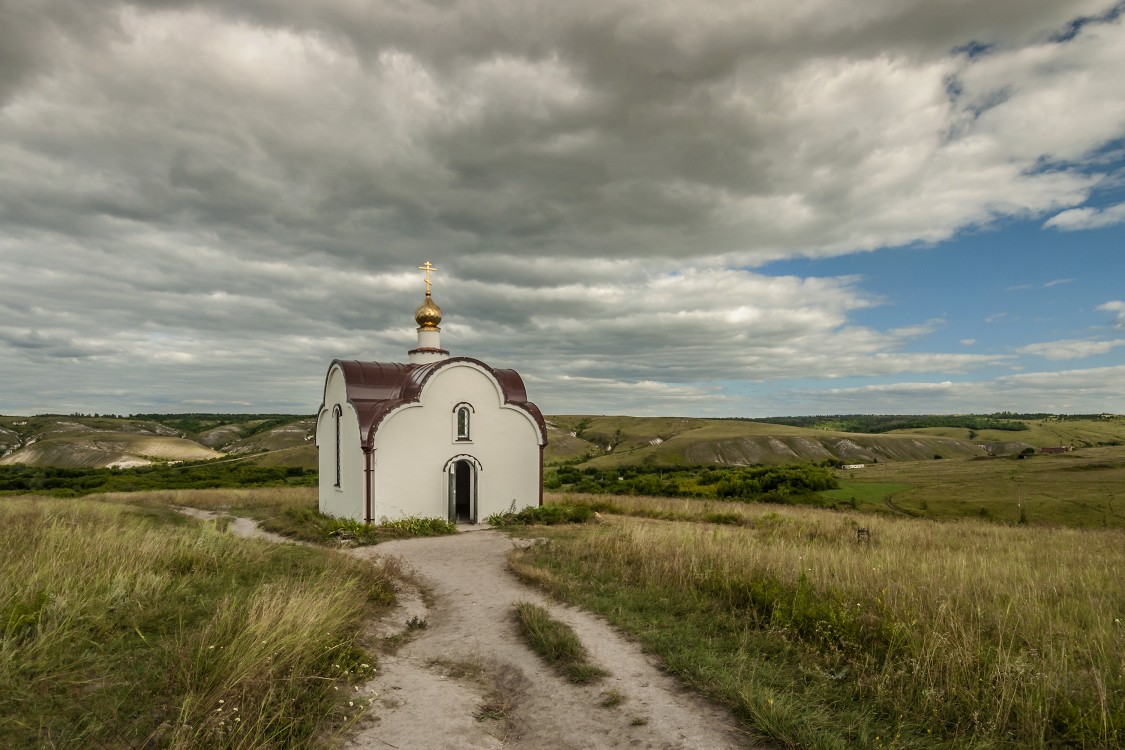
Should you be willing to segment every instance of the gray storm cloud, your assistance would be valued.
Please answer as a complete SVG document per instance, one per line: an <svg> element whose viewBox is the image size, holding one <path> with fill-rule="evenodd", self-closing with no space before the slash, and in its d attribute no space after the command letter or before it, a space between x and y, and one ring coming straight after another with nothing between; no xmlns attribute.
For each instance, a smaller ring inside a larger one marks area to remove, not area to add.
<svg viewBox="0 0 1125 750"><path fill-rule="evenodd" d="M724 396L714 383L968 372L1007 363L1010 356L917 351L924 319L885 332L854 322L854 313L880 304L857 279L772 277L753 270L770 260L827 256L938 241L1010 216L1077 216L1095 186L1113 176L1098 152L1125 136L1125 107L1117 90L1125 61L1120 5L1083 1L702 3L584 2L104 2L11 0L0 5L0 196L1 410L143 410L149 404L256 403L267 409L313 409L327 357L354 356L401 359L412 338L410 315L421 288L411 269L426 258L436 262L449 346L523 371L538 382L548 411L598 410L620 402L620 387L637 386L655 411Z"/></svg>

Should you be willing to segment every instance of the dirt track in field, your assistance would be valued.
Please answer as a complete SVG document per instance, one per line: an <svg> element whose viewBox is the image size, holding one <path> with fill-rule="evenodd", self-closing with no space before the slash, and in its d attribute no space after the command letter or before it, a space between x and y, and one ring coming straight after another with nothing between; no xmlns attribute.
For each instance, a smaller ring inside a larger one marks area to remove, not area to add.
<svg viewBox="0 0 1125 750"><path fill-rule="evenodd" d="M658 668L657 661L593 614L548 600L541 592L521 582L508 569L507 556L516 542L498 531L476 528L456 535L395 541L349 550L350 554L381 565L381 558L393 557L420 584L401 583L396 608L375 625L377 635L385 637L406 631L408 641L393 654L381 656L376 678L358 688L357 699L373 704L343 747L352 750L460 750L472 748L509 748L521 750L587 750L605 748L637 748L657 750L715 750L755 747L730 712L689 692ZM512 609L519 600L547 606L553 616L574 628L594 662L612 674L591 685L574 685L558 675L525 645L517 631ZM231 525L233 534L280 539L260 531L252 521L242 518ZM602 706L613 692L623 698L618 705ZM407 628L411 620L426 627Z"/></svg>

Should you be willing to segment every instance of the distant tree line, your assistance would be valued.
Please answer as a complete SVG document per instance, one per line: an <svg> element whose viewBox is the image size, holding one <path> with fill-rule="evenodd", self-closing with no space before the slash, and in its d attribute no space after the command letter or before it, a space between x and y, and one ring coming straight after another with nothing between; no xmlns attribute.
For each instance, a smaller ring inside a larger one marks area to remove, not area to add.
<svg viewBox="0 0 1125 750"><path fill-rule="evenodd" d="M174 489L199 489L229 487L298 486L316 486L318 471L296 467L271 467L248 465L241 462L218 461L173 465L161 464L123 469L90 469L35 467L20 465L0 466L0 494L34 493L61 496L75 496L95 493Z"/></svg>
<svg viewBox="0 0 1125 750"><path fill-rule="evenodd" d="M1045 418L1032 415L1019 415L1002 412L989 415L825 415L794 417L748 418L740 420L843 432L875 434L896 430L941 427L964 428L977 431L982 430L1022 431L1030 429L1027 424L1018 420Z"/></svg>
<svg viewBox="0 0 1125 750"><path fill-rule="evenodd" d="M544 489L583 493L705 498L784 503L805 499L819 491L839 488L838 484L828 467L838 465L838 461L829 461L822 465L806 464L760 467L685 467L664 468L647 466L625 467L614 469L580 468L573 466L561 466L545 478Z"/></svg>

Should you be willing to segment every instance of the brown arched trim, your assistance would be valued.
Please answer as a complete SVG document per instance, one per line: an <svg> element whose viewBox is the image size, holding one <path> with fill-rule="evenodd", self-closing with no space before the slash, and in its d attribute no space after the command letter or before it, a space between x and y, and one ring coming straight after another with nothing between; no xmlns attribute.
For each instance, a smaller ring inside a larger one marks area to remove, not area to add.
<svg viewBox="0 0 1125 750"><path fill-rule="evenodd" d="M443 466L443 472L447 472L454 463L458 461L465 460L471 462L479 471L483 471L483 466L479 460L476 457L469 454L457 454L450 458Z"/></svg>

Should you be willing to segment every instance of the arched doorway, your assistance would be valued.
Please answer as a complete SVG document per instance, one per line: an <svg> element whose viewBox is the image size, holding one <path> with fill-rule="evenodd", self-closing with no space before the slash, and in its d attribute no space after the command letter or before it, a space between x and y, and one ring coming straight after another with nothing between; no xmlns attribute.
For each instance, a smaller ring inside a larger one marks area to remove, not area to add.
<svg viewBox="0 0 1125 750"><path fill-rule="evenodd" d="M469 459L460 459L452 462L449 466L449 495L448 499L449 521L456 523L477 523L477 479L475 462Z"/></svg>

